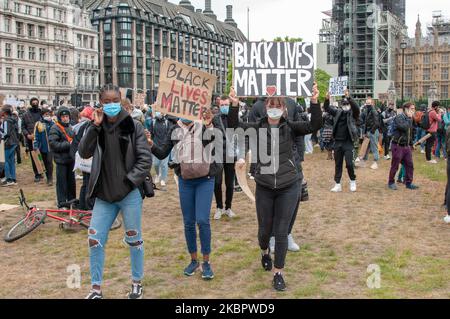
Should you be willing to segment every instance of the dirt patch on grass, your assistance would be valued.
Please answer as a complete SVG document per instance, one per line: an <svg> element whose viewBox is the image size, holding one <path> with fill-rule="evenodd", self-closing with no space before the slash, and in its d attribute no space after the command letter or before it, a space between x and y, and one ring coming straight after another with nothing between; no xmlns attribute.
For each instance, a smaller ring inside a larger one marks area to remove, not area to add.
<svg viewBox="0 0 450 319"><path fill-rule="evenodd" d="M225 217L220 221L212 221L213 247L212 262L216 277L212 282L204 282L199 275L189 278L183 277L182 270L189 262L184 236L178 197L173 178L169 178L168 192L158 192L156 198L144 201L143 230L145 245L145 298L421 298L450 298L450 252L448 248L450 228L442 223L443 212L442 205L445 183L432 181L424 176L416 176L416 182L421 188L417 192L408 191L402 187L395 193L386 188L389 162L381 161L379 170L357 169L358 193L350 194L346 176L343 181L344 193L334 195L328 191L333 185L334 163L325 160L326 154L318 153L308 157L303 169L309 184L310 201L302 204L294 231L294 236L302 247L300 253L288 253L286 265L286 278L288 289L285 293L274 293L271 287L271 275L261 269L256 235L257 231L255 207L243 194L236 194L233 209L239 216L231 221ZM24 238L12 244L0 242L0 298L82 298L89 289L89 263L86 231L70 233L59 230L58 223L49 221ZM109 298L124 298L130 286L129 249L122 242L124 234L121 229L111 232L106 252L104 295ZM18 180L30 202L39 202L39 207L55 207L55 190L42 184L34 185L30 164L25 163L18 167ZM82 289L67 289L66 282L68 276L67 267L73 264L81 266ZM366 268L371 264L378 264L381 270L381 289L369 289L365 283L369 275ZM0 223L3 227L2 235L23 213L19 210L0 213ZM0 188L0 203L17 204L18 188Z"/></svg>

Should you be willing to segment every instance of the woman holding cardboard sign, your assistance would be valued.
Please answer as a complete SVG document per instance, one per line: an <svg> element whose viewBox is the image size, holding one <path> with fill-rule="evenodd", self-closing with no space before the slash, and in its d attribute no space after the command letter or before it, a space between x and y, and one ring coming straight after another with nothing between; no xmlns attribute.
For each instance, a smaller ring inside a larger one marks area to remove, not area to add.
<svg viewBox="0 0 450 319"><path fill-rule="evenodd" d="M263 145L267 144L270 154L261 154L262 149L258 149L258 157L255 176L256 188L256 210L258 221L258 239L262 254L262 266L267 271L273 270L273 288L278 291L284 291L286 287L282 273L284 267L288 244L288 237L289 225L297 203L299 194L298 176L299 172L295 163L292 147L296 136L311 134L322 127L322 112L318 101L319 91L315 83L311 103L311 120L295 122L286 119L286 106L284 98L274 97L268 98L266 102L267 116L255 123L239 123L238 112L239 101L232 87L230 97L232 104L229 114L229 126L235 128L239 126L244 129L256 129L258 133L258 140L256 145ZM275 261L273 266L269 244L271 234L275 234ZM270 157L270 163L262 163L260 157ZM242 157L237 163L238 166L245 165L245 161ZM278 146L278 152L273 149Z"/></svg>
<svg viewBox="0 0 450 319"><path fill-rule="evenodd" d="M179 189L180 203L184 221L185 236L188 250L191 256L191 262L184 270L185 276L193 276L200 267L197 251L197 239L196 224L198 225L203 261L201 266L203 279L212 280L214 276L209 259L211 251L211 238L210 213L215 183L215 177L223 166L212 159L215 155L210 146L214 144L214 128L220 129L220 125L213 116L211 110L203 109L203 124L180 118L168 133L169 137L163 145L154 144L148 131L147 138L152 148L152 152L159 160L166 159L174 148L175 173L178 177L179 181L178 185ZM207 139L208 134L211 138Z"/></svg>

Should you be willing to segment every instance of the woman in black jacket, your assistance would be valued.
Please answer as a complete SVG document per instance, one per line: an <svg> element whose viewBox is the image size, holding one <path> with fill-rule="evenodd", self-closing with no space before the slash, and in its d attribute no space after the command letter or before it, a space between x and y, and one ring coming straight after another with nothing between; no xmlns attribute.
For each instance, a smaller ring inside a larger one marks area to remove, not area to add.
<svg viewBox="0 0 450 319"><path fill-rule="evenodd" d="M297 203L300 191L298 182L299 178L298 166L296 166L292 146L295 141L296 136L307 135L321 128L322 124L322 112L318 100L319 92L315 83L313 96L311 100L311 121L304 121L294 122L285 119L286 107L285 98L267 98L266 103L267 115L257 122L249 123L239 122L237 108L239 101L235 96L234 88L231 90L230 97L232 104L229 115L229 127L248 129L256 129L258 134L257 145L267 144L267 150L269 154L262 154L260 148L258 152L255 175L256 189L256 209L259 229L258 234L259 243L262 253L262 266L267 271L273 270L274 275L273 282L274 289L278 291L284 291L286 287L282 274L285 263L285 259L288 247L288 237L289 225ZM273 230L275 237L275 262L273 268L269 245L269 241ZM266 164L260 159L270 156L270 162ZM245 161L242 157L236 165L244 165Z"/></svg>
<svg viewBox="0 0 450 319"><path fill-rule="evenodd" d="M73 139L73 132L70 126L70 112L68 108L64 107L60 107L57 114L57 121L50 130L48 139L49 141L50 148L54 155L54 160L56 164L56 187L58 207L66 207L68 202L76 198L76 185L75 176L73 171L74 167L74 160L70 153L71 144Z"/></svg>
<svg viewBox="0 0 450 319"><path fill-rule="evenodd" d="M152 153L160 160L167 158L173 149L175 149L174 160L175 164L174 169L178 179L180 203L184 221L185 236L188 250L191 256L191 262L184 270L185 276L193 276L200 267L197 251L197 239L196 224L198 225L203 261L201 266L203 279L210 280L214 278L214 274L210 264L211 242L210 212L215 183L215 177L222 169L222 155L216 157L215 151L205 155L212 145L216 140L214 136L218 129L222 132L218 117L213 117L211 110L203 110L203 123L180 119L170 130L165 143L158 145L152 141L151 134L147 132L148 141L152 148ZM223 145L215 145L215 150L223 150ZM187 163L193 160L196 162L191 166ZM217 138L218 143L222 142L223 138ZM215 156L219 161L211 159Z"/></svg>

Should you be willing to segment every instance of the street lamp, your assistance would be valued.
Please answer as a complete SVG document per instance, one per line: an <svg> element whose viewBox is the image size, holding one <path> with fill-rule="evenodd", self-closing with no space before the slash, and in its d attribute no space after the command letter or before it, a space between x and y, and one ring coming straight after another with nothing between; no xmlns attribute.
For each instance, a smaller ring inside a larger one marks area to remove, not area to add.
<svg viewBox="0 0 450 319"><path fill-rule="evenodd" d="M388 90L388 103L391 104L391 103L394 104L395 108L396 109L397 109L396 102L396 98L397 92L395 88L394 82L391 82L391 84Z"/></svg>
<svg viewBox="0 0 450 319"><path fill-rule="evenodd" d="M407 43L405 39L403 39L400 45L400 47L402 51L402 85L401 94L402 104L404 100L404 78L405 60L405 50L407 47Z"/></svg>

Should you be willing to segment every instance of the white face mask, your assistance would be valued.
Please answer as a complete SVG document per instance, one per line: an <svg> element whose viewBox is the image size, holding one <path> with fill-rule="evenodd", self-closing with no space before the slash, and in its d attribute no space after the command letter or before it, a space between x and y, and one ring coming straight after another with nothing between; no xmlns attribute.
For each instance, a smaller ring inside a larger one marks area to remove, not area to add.
<svg viewBox="0 0 450 319"><path fill-rule="evenodd" d="M283 110L281 109L275 108L271 108L267 110L267 114L270 119L274 120L278 120L282 117L283 113Z"/></svg>
<svg viewBox="0 0 450 319"><path fill-rule="evenodd" d="M351 106L349 105L346 105L342 106L342 109L345 111L349 111L351 108Z"/></svg>

